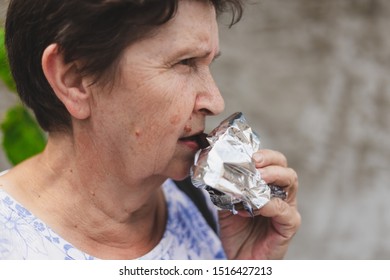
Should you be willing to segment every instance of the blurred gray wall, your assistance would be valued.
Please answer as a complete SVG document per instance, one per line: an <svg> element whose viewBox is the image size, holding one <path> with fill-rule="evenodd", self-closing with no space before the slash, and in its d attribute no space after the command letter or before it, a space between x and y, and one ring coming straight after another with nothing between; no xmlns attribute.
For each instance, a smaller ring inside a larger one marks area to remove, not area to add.
<svg viewBox="0 0 390 280"><path fill-rule="evenodd" d="M222 56L214 63L213 72L226 101L225 114L210 120L209 129L233 111L242 111L262 139L263 147L279 150L287 156L289 163L298 173L300 182L299 205L302 216L302 225L288 252L287 259L390 259L390 137L390 36L388 31L390 26L390 1L378 0L254 0L247 7L242 21L230 29L221 24L220 32ZM0 113L16 100L0 85ZM0 170L9 167L2 154L0 158ZM228 23L223 17L222 22Z"/></svg>

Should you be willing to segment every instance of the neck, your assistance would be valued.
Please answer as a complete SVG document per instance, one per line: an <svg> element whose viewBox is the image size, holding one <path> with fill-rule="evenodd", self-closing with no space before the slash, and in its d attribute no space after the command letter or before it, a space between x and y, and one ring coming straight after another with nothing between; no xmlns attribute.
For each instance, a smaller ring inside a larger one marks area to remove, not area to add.
<svg viewBox="0 0 390 280"><path fill-rule="evenodd" d="M156 245L162 237L166 221L166 208L164 195L160 186L165 179L161 177L145 178L138 178L132 170L136 170L136 166L124 168L120 161L104 158L90 142L86 147L82 144L77 146L73 145L77 141L70 141L69 136L59 135L50 135L46 149L42 154L25 163L26 169L31 171L35 176L34 182L18 182L19 186L26 186L25 191L29 198L26 202L27 206L36 210L36 214L47 223L65 239L83 251L100 258L112 258L117 259L138 257L146 253Z"/></svg>

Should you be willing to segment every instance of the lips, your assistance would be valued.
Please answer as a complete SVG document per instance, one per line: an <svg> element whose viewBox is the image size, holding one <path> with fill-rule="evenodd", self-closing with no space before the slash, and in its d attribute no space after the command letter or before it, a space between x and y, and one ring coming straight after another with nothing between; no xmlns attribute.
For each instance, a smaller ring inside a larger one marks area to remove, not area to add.
<svg viewBox="0 0 390 280"><path fill-rule="evenodd" d="M187 145L191 145L191 147L198 149L203 149L210 145L209 144L206 138L207 134L206 134L202 132L201 133L195 134L187 137L183 137L178 140L180 141L187 144Z"/></svg>

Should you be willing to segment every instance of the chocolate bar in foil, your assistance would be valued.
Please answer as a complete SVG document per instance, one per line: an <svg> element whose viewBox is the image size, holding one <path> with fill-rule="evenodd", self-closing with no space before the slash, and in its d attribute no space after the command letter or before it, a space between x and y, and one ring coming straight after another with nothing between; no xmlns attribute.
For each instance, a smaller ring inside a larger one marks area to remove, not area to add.
<svg viewBox="0 0 390 280"><path fill-rule="evenodd" d="M280 187L273 185L269 185L263 180L252 159L253 154L260 149L260 140L258 135L251 129L242 113L237 112L226 119L206 137L209 146L198 151L195 157L195 162L191 170L191 178L194 186L207 190L210 195L211 201L220 209L226 209L232 211L235 215L239 209L246 209L253 217L253 210L259 209L265 205L272 197L279 197L283 199L287 198L287 193Z"/></svg>

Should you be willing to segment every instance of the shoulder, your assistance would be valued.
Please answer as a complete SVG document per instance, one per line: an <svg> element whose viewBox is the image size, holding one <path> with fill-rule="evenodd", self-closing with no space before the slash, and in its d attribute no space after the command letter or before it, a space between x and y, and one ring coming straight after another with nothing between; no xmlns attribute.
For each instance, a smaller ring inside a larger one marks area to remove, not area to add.
<svg viewBox="0 0 390 280"><path fill-rule="evenodd" d="M17 260L48 259L90 259L91 257L77 250L53 231L50 227L32 213L21 203L5 190L0 187L0 260Z"/></svg>
<svg viewBox="0 0 390 280"><path fill-rule="evenodd" d="M40 230L45 226L37 220L23 205L18 202L9 194L5 190L0 188L0 255L0 259L27 259L36 258L45 259L48 255L46 241Z"/></svg>
<svg viewBox="0 0 390 280"><path fill-rule="evenodd" d="M10 171L8 170L3 170L5 171L0 171L0 190L3 189L5 189L9 184L6 179L6 176L5 175Z"/></svg>

